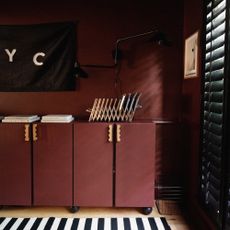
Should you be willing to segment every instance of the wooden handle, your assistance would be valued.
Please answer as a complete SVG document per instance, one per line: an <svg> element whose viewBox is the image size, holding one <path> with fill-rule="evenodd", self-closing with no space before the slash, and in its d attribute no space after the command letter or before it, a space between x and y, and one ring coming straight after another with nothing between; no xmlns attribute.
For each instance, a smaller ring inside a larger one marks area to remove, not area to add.
<svg viewBox="0 0 230 230"><path fill-rule="evenodd" d="M116 128L116 140L117 142L121 142L121 125L117 125Z"/></svg>
<svg viewBox="0 0 230 230"><path fill-rule="evenodd" d="M109 125L108 128L108 142L113 142L113 125Z"/></svg>
<svg viewBox="0 0 230 230"><path fill-rule="evenodd" d="M37 141L38 140L37 131L37 124L33 124L33 141Z"/></svg>
<svg viewBox="0 0 230 230"><path fill-rule="evenodd" d="M24 127L24 139L26 142L30 141L29 128L29 124L25 124Z"/></svg>

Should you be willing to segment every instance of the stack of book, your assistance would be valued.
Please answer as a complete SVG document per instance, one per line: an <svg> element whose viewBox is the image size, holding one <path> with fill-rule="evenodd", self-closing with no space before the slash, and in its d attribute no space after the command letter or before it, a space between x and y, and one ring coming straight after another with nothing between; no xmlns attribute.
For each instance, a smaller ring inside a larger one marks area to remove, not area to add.
<svg viewBox="0 0 230 230"><path fill-rule="evenodd" d="M12 115L8 116L5 116L2 121L2 122L7 123L30 123L36 121L37 121L41 118L37 115Z"/></svg>
<svg viewBox="0 0 230 230"><path fill-rule="evenodd" d="M46 115L42 116L41 122L46 123L68 123L74 120L74 117L71 115L55 114L51 115L50 113L50 115Z"/></svg>

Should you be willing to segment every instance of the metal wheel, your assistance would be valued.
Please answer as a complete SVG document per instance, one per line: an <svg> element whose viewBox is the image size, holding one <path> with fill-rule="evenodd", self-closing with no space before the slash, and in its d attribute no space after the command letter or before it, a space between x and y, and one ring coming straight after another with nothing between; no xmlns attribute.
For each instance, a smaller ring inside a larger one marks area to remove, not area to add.
<svg viewBox="0 0 230 230"><path fill-rule="evenodd" d="M152 207L144 207L143 209L142 207L143 214L148 215L152 212Z"/></svg>
<svg viewBox="0 0 230 230"><path fill-rule="evenodd" d="M70 209L71 214L72 213L76 213L80 208L77 206L72 206Z"/></svg>

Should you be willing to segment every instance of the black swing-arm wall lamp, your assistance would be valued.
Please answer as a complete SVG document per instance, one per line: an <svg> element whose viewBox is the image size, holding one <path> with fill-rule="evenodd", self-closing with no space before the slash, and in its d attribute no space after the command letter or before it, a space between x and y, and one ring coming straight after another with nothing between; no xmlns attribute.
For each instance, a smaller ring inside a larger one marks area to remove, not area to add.
<svg viewBox="0 0 230 230"><path fill-rule="evenodd" d="M119 45L122 43L131 39L135 39L148 36L150 35L154 35L155 36L150 39L151 42L158 42L160 45L163 41L164 43L166 42L166 38L163 34L156 29L154 30L143 33L134 35L121 38L119 38L116 42L116 44L114 56L114 65L117 65L119 58L120 60L121 54L121 50L119 49Z"/></svg>
<svg viewBox="0 0 230 230"><path fill-rule="evenodd" d="M118 65L118 61L122 58L122 52L119 48L120 44L126 41L133 39L137 39L143 37L147 37L151 35L153 35L149 40L150 42L154 42L160 44L158 45L171 46L171 41L168 40L165 34L161 32L157 29L152 30L147 32L134 35L121 38L117 39L116 41L115 50L113 50L113 52L114 64L110 65L91 64L87 64L81 65L77 62L76 63L75 70L75 74L79 76L80 77L84 78L88 77L88 74L80 67L99 68L114 68Z"/></svg>

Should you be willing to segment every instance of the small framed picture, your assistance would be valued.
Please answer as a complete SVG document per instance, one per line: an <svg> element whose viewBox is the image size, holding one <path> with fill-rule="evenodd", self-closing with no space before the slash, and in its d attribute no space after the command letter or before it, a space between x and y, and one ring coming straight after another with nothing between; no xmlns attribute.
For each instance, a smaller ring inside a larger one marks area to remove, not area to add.
<svg viewBox="0 0 230 230"><path fill-rule="evenodd" d="M185 44L184 63L184 79L196 77L199 75L197 75L198 63L198 31L197 31L185 40Z"/></svg>

